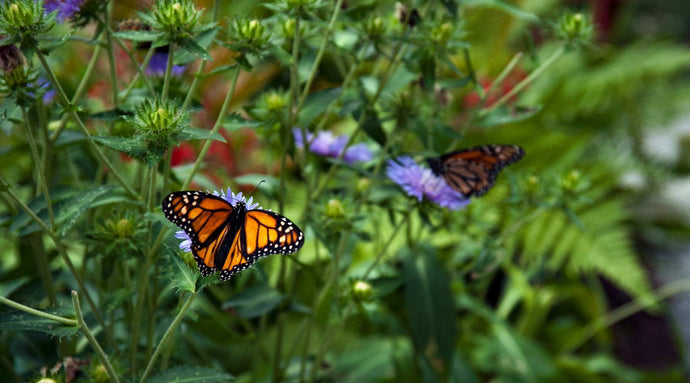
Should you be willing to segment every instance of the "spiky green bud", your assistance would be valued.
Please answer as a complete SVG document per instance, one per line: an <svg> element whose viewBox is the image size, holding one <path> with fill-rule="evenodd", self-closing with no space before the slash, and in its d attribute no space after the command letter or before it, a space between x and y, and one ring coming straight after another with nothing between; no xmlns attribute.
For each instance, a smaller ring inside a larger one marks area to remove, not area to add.
<svg viewBox="0 0 690 383"><path fill-rule="evenodd" d="M569 13L562 16L558 21L556 25L556 32L559 38L563 40L568 47L576 47L588 44L591 40L593 32L593 25L589 17L581 13Z"/></svg>

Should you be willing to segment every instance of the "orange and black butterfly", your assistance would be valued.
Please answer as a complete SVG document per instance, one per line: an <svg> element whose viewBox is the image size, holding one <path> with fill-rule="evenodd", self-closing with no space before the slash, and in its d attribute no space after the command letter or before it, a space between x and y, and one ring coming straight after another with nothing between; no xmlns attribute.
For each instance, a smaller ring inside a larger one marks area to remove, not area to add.
<svg viewBox="0 0 690 383"><path fill-rule="evenodd" d="M500 170L524 157L525 152L521 147L514 145L484 145L447 153L439 157L426 159L433 173L444 178L448 185L466 197L483 195L493 186Z"/></svg>
<svg viewBox="0 0 690 383"><path fill-rule="evenodd" d="M254 209L250 199L248 203L241 197L235 199L234 205L219 196L198 191L181 191L172 193L165 197L162 203L162 209L166 218L184 230L191 241L190 249L193 254L203 277L221 270L220 279L227 280L234 274L251 266L258 258L272 254L288 254L298 251L304 243L303 232L292 222L282 215L266 210Z"/></svg>

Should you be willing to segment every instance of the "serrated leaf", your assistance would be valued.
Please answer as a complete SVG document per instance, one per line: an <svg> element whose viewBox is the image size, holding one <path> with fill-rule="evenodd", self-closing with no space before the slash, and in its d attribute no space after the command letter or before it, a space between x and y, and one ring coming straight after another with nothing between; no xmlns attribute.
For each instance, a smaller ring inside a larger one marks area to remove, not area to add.
<svg viewBox="0 0 690 383"><path fill-rule="evenodd" d="M341 87L327 89L308 96L302 109L299 114L297 125L302 126L307 126L318 116L325 112L328 107L333 101L337 99L343 89Z"/></svg>
<svg viewBox="0 0 690 383"><path fill-rule="evenodd" d="M51 335L61 337L69 336L78 332L78 326L70 326L48 319L34 315L21 311L10 311L0 315L0 330L29 331L39 331ZM48 313L64 317L69 311L65 309L61 310L54 310L48 311Z"/></svg>
<svg viewBox="0 0 690 383"><path fill-rule="evenodd" d="M453 299L448 278L442 266L437 259L432 248L424 246L416 249L406 249L404 260L403 275L405 282L405 297L412 335L414 345L418 351L432 360L438 358L442 359L447 367L451 365L455 346L455 339L456 335L454 305Z"/></svg>
<svg viewBox="0 0 690 383"><path fill-rule="evenodd" d="M156 40L160 35L160 33L151 31L139 30L130 30L126 31L121 31L114 33L114 36L123 39L141 42L150 42Z"/></svg>
<svg viewBox="0 0 690 383"><path fill-rule="evenodd" d="M181 258L176 251L166 246L168 250L170 265L170 272L173 285L180 291L195 292L197 279L199 278L200 274L198 270L192 270Z"/></svg>
<svg viewBox="0 0 690 383"><path fill-rule="evenodd" d="M225 382L236 379L232 375L222 371L204 367L197 367L181 366L172 368L151 377L146 380L150 383L206 383Z"/></svg>
<svg viewBox="0 0 690 383"><path fill-rule="evenodd" d="M254 286L242 291L223 303L222 308L224 309L233 308L237 310L237 315L246 318L254 318L269 312L278 306L286 296L269 286Z"/></svg>
<svg viewBox="0 0 690 383"><path fill-rule="evenodd" d="M205 52L213 41L219 30L216 26L205 30L199 33L194 37L193 41L202 49L203 49ZM191 62L196 59L197 55L192 54L185 50L179 50L175 52L174 61L174 65L185 65Z"/></svg>
<svg viewBox="0 0 690 383"><path fill-rule="evenodd" d="M261 125L263 122L249 120L245 119L238 114L235 113L228 115L228 116L222 126L232 132L240 129L245 127L249 128L253 128Z"/></svg>
<svg viewBox="0 0 690 383"><path fill-rule="evenodd" d="M49 42L41 44L40 51L44 54L50 54L54 50L60 47L66 43L73 36L77 29L74 29L58 38L52 38Z"/></svg>
<svg viewBox="0 0 690 383"><path fill-rule="evenodd" d="M191 127L185 127L179 135L179 139L183 141L191 140L210 139L226 143L225 138L221 134L217 133L212 133L211 130Z"/></svg>
<svg viewBox="0 0 690 383"><path fill-rule="evenodd" d="M107 193L112 192L117 188L111 185L105 185L96 187L80 193L65 201L65 202L55 206L55 221L58 228L58 235L63 236L74 226L83 213L87 211L94 200Z"/></svg>
<svg viewBox="0 0 690 383"><path fill-rule="evenodd" d="M201 46L195 41L190 39L184 39L179 42L180 48L192 55L202 58L204 60L211 60L211 57L207 50Z"/></svg>
<svg viewBox="0 0 690 383"><path fill-rule="evenodd" d="M542 109L542 105L539 105L531 107L518 106L510 107L502 107L498 108L491 113L482 118L478 123L481 127L490 127L500 125L504 125L523 121L532 117Z"/></svg>
<svg viewBox="0 0 690 383"><path fill-rule="evenodd" d="M144 157L147 151L146 144L140 139L136 137L100 136L95 136L91 138L93 140L118 151L137 157Z"/></svg>

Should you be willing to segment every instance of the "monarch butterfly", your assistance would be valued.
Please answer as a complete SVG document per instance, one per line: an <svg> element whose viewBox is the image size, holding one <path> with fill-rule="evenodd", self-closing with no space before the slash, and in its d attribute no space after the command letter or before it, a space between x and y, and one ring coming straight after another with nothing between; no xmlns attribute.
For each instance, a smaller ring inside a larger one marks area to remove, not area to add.
<svg viewBox="0 0 690 383"><path fill-rule="evenodd" d="M184 230L191 242L190 247L202 275L206 276L220 270L220 280L227 280L234 274L251 266L258 258L272 254L288 254L298 251L303 245L303 232L292 222L282 215L267 210L253 209L259 204L252 204L252 199L247 202L240 193L232 195L233 204L220 196L198 191L180 191L169 194L162 202L162 209L166 218Z"/></svg>
<svg viewBox="0 0 690 383"><path fill-rule="evenodd" d="M433 173L444 178L447 184L466 197L483 195L493 186L500 170L524 157L525 152L521 147L514 145L484 145L447 153L439 157L426 159Z"/></svg>

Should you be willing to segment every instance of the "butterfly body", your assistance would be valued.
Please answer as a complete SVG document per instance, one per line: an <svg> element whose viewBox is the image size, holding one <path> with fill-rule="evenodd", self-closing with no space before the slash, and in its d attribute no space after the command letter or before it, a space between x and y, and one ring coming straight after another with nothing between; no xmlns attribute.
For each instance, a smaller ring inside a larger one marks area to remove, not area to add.
<svg viewBox="0 0 690 383"><path fill-rule="evenodd" d="M429 166L433 173L444 178L447 184L457 191L467 197L484 195L493 186L500 171L506 166L522 159L526 153L521 147L514 145L484 145L447 153L441 156L427 159Z"/></svg>
<svg viewBox="0 0 690 383"><path fill-rule="evenodd" d="M249 267L261 257L273 254L288 254L299 250L303 244L303 233L296 225L286 218L269 210L255 209L248 209L246 203L242 201L233 204L218 196L196 191L185 191L170 193L162 202L162 207L165 217L184 230L191 242L191 249L202 275L208 275L221 270L220 278L227 281L233 274Z"/></svg>

